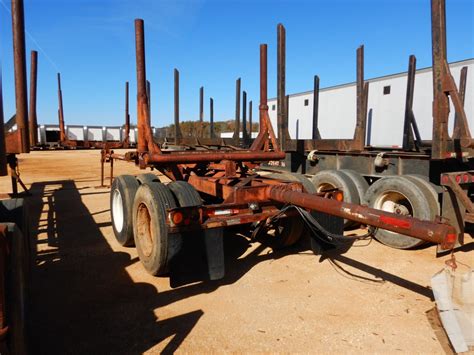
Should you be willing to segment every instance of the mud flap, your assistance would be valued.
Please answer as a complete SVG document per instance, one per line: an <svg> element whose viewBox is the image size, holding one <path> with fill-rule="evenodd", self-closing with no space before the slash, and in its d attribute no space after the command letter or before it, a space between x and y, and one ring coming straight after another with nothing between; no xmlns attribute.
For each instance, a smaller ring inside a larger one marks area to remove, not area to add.
<svg viewBox="0 0 474 355"><path fill-rule="evenodd" d="M431 280L432 287L440 318L444 328L456 353L466 352L470 350L469 347L474 347L474 270L470 269L466 272L454 271L450 268L445 268L433 276Z"/></svg>
<svg viewBox="0 0 474 355"><path fill-rule="evenodd" d="M314 211L311 214L323 228L330 232L334 234L343 235L344 231L344 219L336 216L327 214L322 212ZM331 244L325 242L320 238L316 236L311 235L310 241L312 250L315 255L321 255L323 251L336 248ZM316 233L321 233L320 231Z"/></svg>
<svg viewBox="0 0 474 355"><path fill-rule="evenodd" d="M204 239L205 249L208 267L208 272L210 280L218 280L223 278L225 274L224 251L223 228L211 228L205 230L204 235Z"/></svg>

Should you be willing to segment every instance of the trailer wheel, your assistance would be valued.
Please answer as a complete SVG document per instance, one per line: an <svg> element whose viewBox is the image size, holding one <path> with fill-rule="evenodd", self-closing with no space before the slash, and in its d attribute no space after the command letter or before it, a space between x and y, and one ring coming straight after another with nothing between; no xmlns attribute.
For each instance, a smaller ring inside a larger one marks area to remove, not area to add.
<svg viewBox="0 0 474 355"><path fill-rule="evenodd" d="M311 180L316 189L318 193L333 189L339 189L343 191L344 197L344 201L349 203L360 204L360 200L358 191L356 186L352 179L345 173L341 171L331 170L325 170L317 173ZM356 224L352 221L344 219L344 227L351 227Z"/></svg>
<svg viewBox="0 0 474 355"><path fill-rule="evenodd" d="M306 232L304 225L304 223L298 215L286 218L282 218L270 225L265 225L264 222L257 226L254 234L259 242L275 250L277 250L292 246L297 243Z"/></svg>
<svg viewBox="0 0 474 355"><path fill-rule="evenodd" d="M441 211L439 201L439 194L437 190L436 186L420 175L407 175L403 177L411 181L421 189L429 201L431 206L435 207L435 215L440 215Z"/></svg>
<svg viewBox="0 0 474 355"><path fill-rule="evenodd" d="M274 173L266 175L264 177L278 179L286 181L291 181L300 182L303 186L307 193L308 193L312 194L317 192L315 187L311 181L312 180L308 179L305 175L295 173L295 174L284 172L286 173Z"/></svg>
<svg viewBox="0 0 474 355"><path fill-rule="evenodd" d="M436 217L439 206L436 200L435 202L432 195L427 189L419 188L419 184L408 178L400 176L395 176L380 179L370 186L366 193L365 200L370 207L381 210L402 215L410 216L424 220L432 221ZM401 249L410 249L425 243L424 241L397 233L381 229L375 234L375 238L382 243L391 247Z"/></svg>
<svg viewBox="0 0 474 355"><path fill-rule="evenodd" d="M156 182L160 183L158 176L152 173L143 173L145 174L141 174L136 177L137 180L140 185L143 184L147 183L150 184L154 182Z"/></svg>
<svg viewBox="0 0 474 355"><path fill-rule="evenodd" d="M169 262L176 252L176 244L170 241L166 220L167 218L167 209L176 208L176 203L170 190L166 185L153 183L140 185L135 196L133 207L133 227L135 243L140 260L147 271L153 275L160 275L167 272Z"/></svg>
<svg viewBox="0 0 474 355"><path fill-rule="evenodd" d="M358 193L359 201L361 204L364 199L366 192L369 187L369 184L361 174L353 170L347 169L340 170L340 173L341 172L348 176L354 184Z"/></svg>
<svg viewBox="0 0 474 355"><path fill-rule="evenodd" d="M113 230L117 241L123 246L133 246L134 242L133 235L132 212L133 203L135 195L139 186L139 184L136 178L130 175L122 175L115 178L112 184L110 196L110 207Z"/></svg>

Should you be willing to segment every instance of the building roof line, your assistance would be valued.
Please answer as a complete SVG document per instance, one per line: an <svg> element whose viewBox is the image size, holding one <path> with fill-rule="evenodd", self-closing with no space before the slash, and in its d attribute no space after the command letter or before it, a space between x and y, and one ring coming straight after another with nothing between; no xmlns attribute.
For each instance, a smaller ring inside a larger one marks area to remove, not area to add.
<svg viewBox="0 0 474 355"><path fill-rule="evenodd" d="M407 75L408 71L404 71L398 73L385 75L372 78L364 80L367 82L377 82L389 78L393 78L402 77ZM354 81L348 83L335 85L322 88L321 87L319 91L321 92L352 86L357 83ZM457 67L461 65L474 64L474 58L470 58L458 61L450 62L449 65L450 67L453 66ZM290 98L314 93L313 90L309 90L299 93L289 94ZM416 70L416 74L427 72L432 70L432 66L428 67L421 68ZM275 97L268 99L268 101L274 101L278 99Z"/></svg>

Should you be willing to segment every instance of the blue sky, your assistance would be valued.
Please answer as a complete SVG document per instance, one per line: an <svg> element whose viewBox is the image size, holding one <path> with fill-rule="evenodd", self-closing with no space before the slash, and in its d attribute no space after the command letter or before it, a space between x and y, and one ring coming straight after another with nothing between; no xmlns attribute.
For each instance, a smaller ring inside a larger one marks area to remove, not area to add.
<svg viewBox="0 0 474 355"><path fill-rule="evenodd" d="M258 101L259 43L269 43L269 97L276 96L276 25L281 22L285 25L287 33L287 93L311 90L313 74L318 74L324 87L355 81L355 51L359 44L365 44L365 78L385 75L406 70L409 54L416 54L418 68L431 66L430 0L314 0L298 1L236 0L206 1L202 0L172 1L146 0L24 0L25 12L27 61L32 49L39 50L38 102L37 107L39 123L57 123L57 99L56 72L61 71L66 124L120 125L124 119L124 81L130 81L132 123L136 116L136 83L133 20L139 17L145 19L147 74L152 86L152 124L161 126L171 123L173 115L173 68L179 68L181 77L181 119L198 119L199 87L205 86L205 119L208 120L208 100L211 95L214 99L216 120L232 119L234 113L235 79L242 77L242 88L254 102ZM474 57L474 0L447 0L448 61L456 61ZM14 91L11 32L10 0L0 0L0 58L2 65L5 116L7 120L14 112Z"/></svg>

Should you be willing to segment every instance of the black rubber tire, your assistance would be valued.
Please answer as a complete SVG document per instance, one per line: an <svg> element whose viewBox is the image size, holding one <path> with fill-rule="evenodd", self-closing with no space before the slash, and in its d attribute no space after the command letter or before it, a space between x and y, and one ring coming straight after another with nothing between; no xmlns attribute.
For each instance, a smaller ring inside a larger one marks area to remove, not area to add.
<svg viewBox="0 0 474 355"><path fill-rule="evenodd" d="M161 275L167 272L169 263L174 256L179 252L180 245L169 238L175 236L168 233L168 227L166 222L167 216L167 209L171 209L177 207L174 197L169 188L163 184L151 183L153 184L143 184L138 188L133 205L133 222L134 238L139 258L146 270L153 275Z"/></svg>
<svg viewBox="0 0 474 355"><path fill-rule="evenodd" d="M311 180L311 181L315 187L317 192L321 192L322 188L327 184L343 191L344 197L344 201L349 203L358 204L359 206L360 202L359 193L355 184L351 178L345 173L341 171L333 170L326 170L318 172ZM356 226L355 222L345 219L344 222L344 228Z"/></svg>
<svg viewBox="0 0 474 355"><path fill-rule="evenodd" d="M133 229L133 224L132 211L133 203L139 184L136 178L130 175L120 175L113 180L110 195L110 208L112 225L115 237L118 243L123 246L134 246Z"/></svg>
<svg viewBox="0 0 474 355"><path fill-rule="evenodd" d="M179 207L191 207L198 206L202 205L202 200L199 194L195 188L187 182L183 181L173 181L167 185L170 189L176 199L177 203Z"/></svg>
<svg viewBox="0 0 474 355"><path fill-rule="evenodd" d="M436 210L432 212L436 215L440 215L441 211L439 200L439 196L441 191L438 192L436 185L432 184L428 179L420 175L406 175L403 177L411 181L415 184L421 189L422 189L425 195L430 202L430 206L434 207Z"/></svg>
<svg viewBox="0 0 474 355"><path fill-rule="evenodd" d="M420 186L408 178L401 176L395 176L391 177L386 177L376 181L369 188L364 199L370 208L379 208L383 198L389 194L395 195L397 194L406 200L402 201L399 205L408 210L409 215L422 220L426 220L430 221L434 220L439 209L439 203L435 202L431 193L426 189L418 187ZM401 249L412 249L425 243L424 241L378 228L375 237L378 241L390 247ZM395 199L387 197L387 201L395 201Z"/></svg>
<svg viewBox="0 0 474 355"><path fill-rule="evenodd" d="M159 177L156 175L152 173L143 173L145 174L141 174L136 177L137 180L140 185L146 183L150 184L154 182L156 183L160 183Z"/></svg>
<svg viewBox="0 0 474 355"><path fill-rule="evenodd" d="M296 173L288 173L284 172L286 173L273 173L265 175L263 176L265 177L278 179L286 181L293 181L302 183L303 186L307 193L311 193L312 194L317 192L317 191L315 187L312 183L310 179L309 179L304 175Z"/></svg>
<svg viewBox="0 0 474 355"><path fill-rule="evenodd" d="M369 188L369 184L361 174L353 170L347 169L339 170L346 175L351 179L355 186L357 190L359 199L359 204L361 204L364 200L365 195L368 188Z"/></svg>

